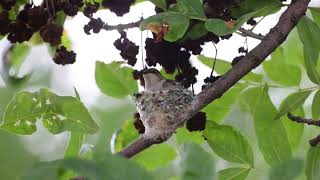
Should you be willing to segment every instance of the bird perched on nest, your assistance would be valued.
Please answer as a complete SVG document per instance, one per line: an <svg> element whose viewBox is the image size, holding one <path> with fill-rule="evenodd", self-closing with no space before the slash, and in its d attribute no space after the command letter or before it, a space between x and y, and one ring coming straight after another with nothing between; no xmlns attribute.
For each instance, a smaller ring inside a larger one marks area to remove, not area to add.
<svg viewBox="0 0 320 180"><path fill-rule="evenodd" d="M154 92L164 90L171 90L184 88L176 81L172 80L168 80L163 77L157 69L153 68L150 68L143 71L142 74L144 80L145 86L145 91L152 92Z"/></svg>
<svg viewBox="0 0 320 180"><path fill-rule="evenodd" d="M185 112L188 110L190 102L192 101L194 96L193 92L185 88L177 82L172 80L168 80L163 77L157 69L151 68L143 71L142 74L145 85L145 90L139 93L139 95L135 97L136 108L138 113L140 114L140 118L145 128L145 135L152 139L156 139L159 143L160 142L167 140L175 131L178 127L183 126Z"/></svg>

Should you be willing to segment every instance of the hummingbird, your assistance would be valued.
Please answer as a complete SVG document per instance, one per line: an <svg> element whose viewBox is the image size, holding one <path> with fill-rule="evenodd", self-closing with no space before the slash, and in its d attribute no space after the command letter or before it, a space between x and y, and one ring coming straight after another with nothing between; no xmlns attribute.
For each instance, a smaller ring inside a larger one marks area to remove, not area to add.
<svg viewBox="0 0 320 180"><path fill-rule="evenodd" d="M171 90L182 89L183 87L180 83L174 80L169 80L164 78L158 70L154 68L151 68L143 70L142 75L144 80L145 86L145 91L150 92L154 92L161 91L166 90L164 91Z"/></svg>

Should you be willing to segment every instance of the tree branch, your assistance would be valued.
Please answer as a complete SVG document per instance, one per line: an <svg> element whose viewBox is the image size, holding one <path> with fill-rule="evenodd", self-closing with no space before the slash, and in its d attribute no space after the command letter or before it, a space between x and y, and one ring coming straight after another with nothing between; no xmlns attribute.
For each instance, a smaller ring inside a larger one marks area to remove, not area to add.
<svg viewBox="0 0 320 180"><path fill-rule="evenodd" d="M251 51L235 65L224 75L212 84L205 88L202 92L197 95L191 103L187 111L184 116L180 121L185 122L193 116L199 111L210 103L216 99L220 98L224 93L252 70L262 63L274 50L284 42L291 31L297 24L299 20L305 13L310 0L296 0L291 4L281 16L277 24L270 31L261 42L260 44ZM129 158L146 148L157 142L146 142L139 139L137 141L123 150L119 154Z"/></svg>
<svg viewBox="0 0 320 180"><path fill-rule="evenodd" d="M307 124L309 125L320 126L320 120L316 120L303 118L298 116L294 116L293 114L289 112L287 115L288 118L293 121L299 123ZM316 146L320 141L320 135L318 135L318 136L310 140L309 143L312 146Z"/></svg>
<svg viewBox="0 0 320 180"><path fill-rule="evenodd" d="M320 120L316 120L303 118L301 117L295 116L291 113L289 112L287 115L288 118L293 121L298 123L302 123L310 125L319 126L320 126Z"/></svg>
<svg viewBox="0 0 320 180"><path fill-rule="evenodd" d="M247 30L243 28L241 28L238 30L242 33L238 33L242 36L245 37L250 37L260 40L262 40L266 37L260 34L257 34L250 30Z"/></svg>

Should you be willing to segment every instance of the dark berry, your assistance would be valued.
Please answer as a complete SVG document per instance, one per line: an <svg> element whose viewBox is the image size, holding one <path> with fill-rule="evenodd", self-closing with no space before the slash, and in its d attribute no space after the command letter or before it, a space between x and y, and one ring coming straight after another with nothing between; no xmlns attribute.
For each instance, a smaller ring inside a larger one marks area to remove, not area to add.
<svg viewBox="0 0 320 180"><path fill-rule="evenodd" d="M69 64L73 64L76 60L76 53L75 53L72 51L67 51L66 47L62 46L56 50L53 60L56 64L64 65Z"/></svg>
<svg viewBox="0 0 320 180"><path fill-rule="evenodd" d="M186 124L186 128L190 131L201 131L205 129L206 121L206 113L202 112L198 112L197 114L192 117L192 118L188 120Z"/></svg>
<svg viewBox="0 0 320 180"><path fill-rule="evenodd" d="M48 13L41 7L40 6L36 6L28 10L27 11L27 22L30 27L35 31L38 31L42 26L46 25L48 17Z"/></svg>
<svg viewBox="0 0 320 180"><path fill-rule="evenodd" d="M103 30L103 28L105 24L101 19L101 18L96 19L94 18L90 18L90 20L84 27L84 32L89 35L91 34L90 31L92 30L93 33L99 33L102 28Z"/></svg>
<svg viewBox="0 0 320 180"><path fill-rule="evenodd" d="M61 37L63 33L63 27L59 25L55 24L54 23L50 21L48 24L41 28L40 32L40 36L41 36L44 42L46 42L50 43L51 46L56 46L60 44L61 42Z"/></svg>
<svg viewBox="0 0 320 180"><path fill-rule="evenodd" d="M21 43L25 41L27 41L32 37L33 33L31 28L30 28L25 24L21 21L17 21L15 22L10 24L9 26L10 32L7 38L9 39L11 43L17 43L17 42Z"/></svg>
<svg viewBox="0 0 320 180"><path fill-rule="evenodd" d="M100 4L99 3L96 3L92 4L87 4L85 8L83 13L86 17L90 18L92 17L94 13L96 13L99 8Z"/></svg>
<svg viewBox="0 0 320 180"><path fill-rule="evenodd" d="M140 118L140 114L137 112L135 112L134 115L134 126L139 133L140 134L144 134L145 130L145 128L143 124L143 123Z"/></svg>
<svg viewBox="0 0 320 180"><path fill-rule="evenodd" d="M248 50L243 47L240 47L238 50L239 53L243 53L247 54L248 52Z"/></svg>
<svg viewBox="0 0 320 180"><path fill-rule="evenodd" d="M118 16L122 16L130 11L130 6L136 1L134 0L103 0L102 2L102 6L111 9L109 10L113 12Z"/></svg>
<svg viewBox="0 0 320 180"><path fill-rule="evenodd" d="M10 20L9 22L8 12L4 11L0 13L0 35L5 35L10 32L8 31L10 30L9 28Z"/></svg>
<svg viewBox="0 0 320 180"><path fill-rule="evenodd" d="M248 20L247 23L248 24L252 26L256 25L258 23L252 18Z"/></svg>

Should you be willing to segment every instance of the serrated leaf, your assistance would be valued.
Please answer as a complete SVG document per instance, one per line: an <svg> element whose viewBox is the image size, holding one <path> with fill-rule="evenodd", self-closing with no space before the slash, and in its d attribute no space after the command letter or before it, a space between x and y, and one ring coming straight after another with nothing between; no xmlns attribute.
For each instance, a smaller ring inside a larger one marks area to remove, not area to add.
<svg viewBox="0 0 320 180"><path fill-rule="evenodd" d="M305 173L307 177L308 180L316 180L320 179L320 145L315 146L317 147L310 147L310 149L308 150L305 168Z"/></svg>
<svg viewBox="0 0 320 180"><path fill-rule="evenodd" d="M97 61L96 64L95 76L97 85L103 93L109 96L117 98L123 98L129 95L131 95L137 92L138 90L138 86L137 82L133 79L132 74L132 69L127 67L120 67L120 63L114 62L107 64Z"/></svg>
<svg viewBox="0 0 320 180"><path fill-rule="evenodd" d="M176 158L176 154L175 149L171 146L167 144L157 144L159 145L154 145L133 157L133 161L134 160L139 164L146 168L146 169L153 170L164 166L168 164Z"/></svg>
<svg viewBox="0 0 320 180"><path fill-rule="evenodd" d="M245 180L249 173L251 169L249 168L245 168L239 167L237 168L232 168L224 169L218 172L218 176L220 180Z"/></svg>
<svg viewBox="0 0 320 180"><path fill-rule="evenodd" d="M240 28L240 27L257 13L257 11L253 11L255 12L251 12L242 16L236 21L232 27L229 27L225 21L220 19L208 19L205 23L205 27L206 27L208 31L212 32L217 35L222 36L233 33L234 32Z"/></svg>
<svg viewBox="0 0 320 180"><path fill-rule="evenodd" d="M202 2L201 4L200 0L178 0L177 3L179 7L180 5L180 12L192 19L198 19L202 20L207 18L206 17L203 9Z"/></svg>
<svg viewBox="0 0 320 180"><path fill-rule="evenodd" d="M303 160L297 159L290 159L292 160L287 160L280 163L272 167L270 172L269 175L269 179L272 180L288 180L295 179L302 171L304 166L303 163L304 163Z"/></svg>
<svg viewBox="0 0 320 180"><path fill-rule="evenodd" d="M300 68L294 65L288 64L285 61L284 51L282 47L278 47L273 53L271 56L271 60L269 61L265 61L263 64L263 68L266 73L270 79L279 84L287 86L297 86L300 84L301 78L301 73Z"/></svg>
<svg viewBox="0 0 320 180"><path fill-rule="evenodd" d="M320 90L318 90L315 95L313 99L312 106L312 118L315 119L319 119L320 117Z"/></svg>
<svg viewBox="0 0 320 180"><path fill-rule="evenodd" d="M186 143L183 149L183 151L181 155L181 159L180 163L181 171L180 170L181 179L186 180L214 180L215 178L215 165L213 157L200 146L196 144L188 143Z"/></svg>
<svg viewBox="0 0 320 180"><path fill-rule="evenodd" d="M54 134L58 134L64 131L72 131L86 133L95 133L98 129L98 127L92 118L85 106L76 98L69 96L59 96L46 89L42 89L38 92L33 93L24 91L17 94L7 106L4 116L4 120L0 127L12 133L24 135L33 134L36 130L36 120L42 120L44 127Z"/></svg>
<svg viewBox="0 0 320 180"><path fill-rule="evenodd" d="M164 23L167 23L169 27L168 32L165 33L164 38L166 41L173 42L183 37L187 30L189 26L190 21L189 17L186 16L180 13L174 12L163 12L165 13L160 13L153 16L149 17L141 22L140 27L141 30L147 30L151 26L149 25L156 26L160 26Z"/></svg>
<svg viewBox="0 0 320 180"><path fill-rule="evenodd" d="M167 5L166 0L148 0L150 1L156 6L164 10L166 10L167 9Z"/></svg>
<svg viewBox="0 0 320 180"><path fill-rule="evenodd" d="M218 59L216 59L215 70L219 75L222 75L226 73L232 67L230 62L224 60ZM261 74L258 74L256 73L251 72L243 78L241 79L243 80L251 82L261 82L263 77ZM204 57L206 56L200 55L199 54L198 58L201 62L210 68L212 68L214 60L214 58Z"/></svg>
<svg viewBox="0 0 320 180"><path fill-rule="evenodd" d="M270 99L268 92L268 87L266 86L259 92L261 92L259 96L254 96L257 100L256 104L254 108L254 114L253 112L255 130L258 141L258 145L261 152L266 162L271 166L279 163L285 160L290 159L292 155L292 151L290 145L285 129L281 121L275 121L274 116L276 115L277 111Z"/></svg>
<svg viewBox="0 0 320 180"><path fill-rule="evenodd" d="M252 167L254 166L254 159L252 150L250 145L245 137L243 136L231 126L223 125L219 125L214 122L207 122L206 129L204 132L204 135L213 151L219 156L224 159L231 162L238 163L246 164Z"/></svg>
<svg viewBox="0 0 320 180"><path fill-rule="evenodd" d="M275 117L274 119L278 119L284 115L285 115L289 112L294 110L303 105L303 104L312 91L310 90L306 91L302 91L293 93L288 96L284 99L280 105L278 112Z"/></svg>
<svg viewBox="0 0 320 180"><path fill-rule="evenodd" d="M229 89L226 93L224 93L222 97L212 102L203 109L207 116L207 119L218 122L222 121L225 116L231 111L232 107L241 91L247 86L239 84L238 84L233 87Z"/></svg>

